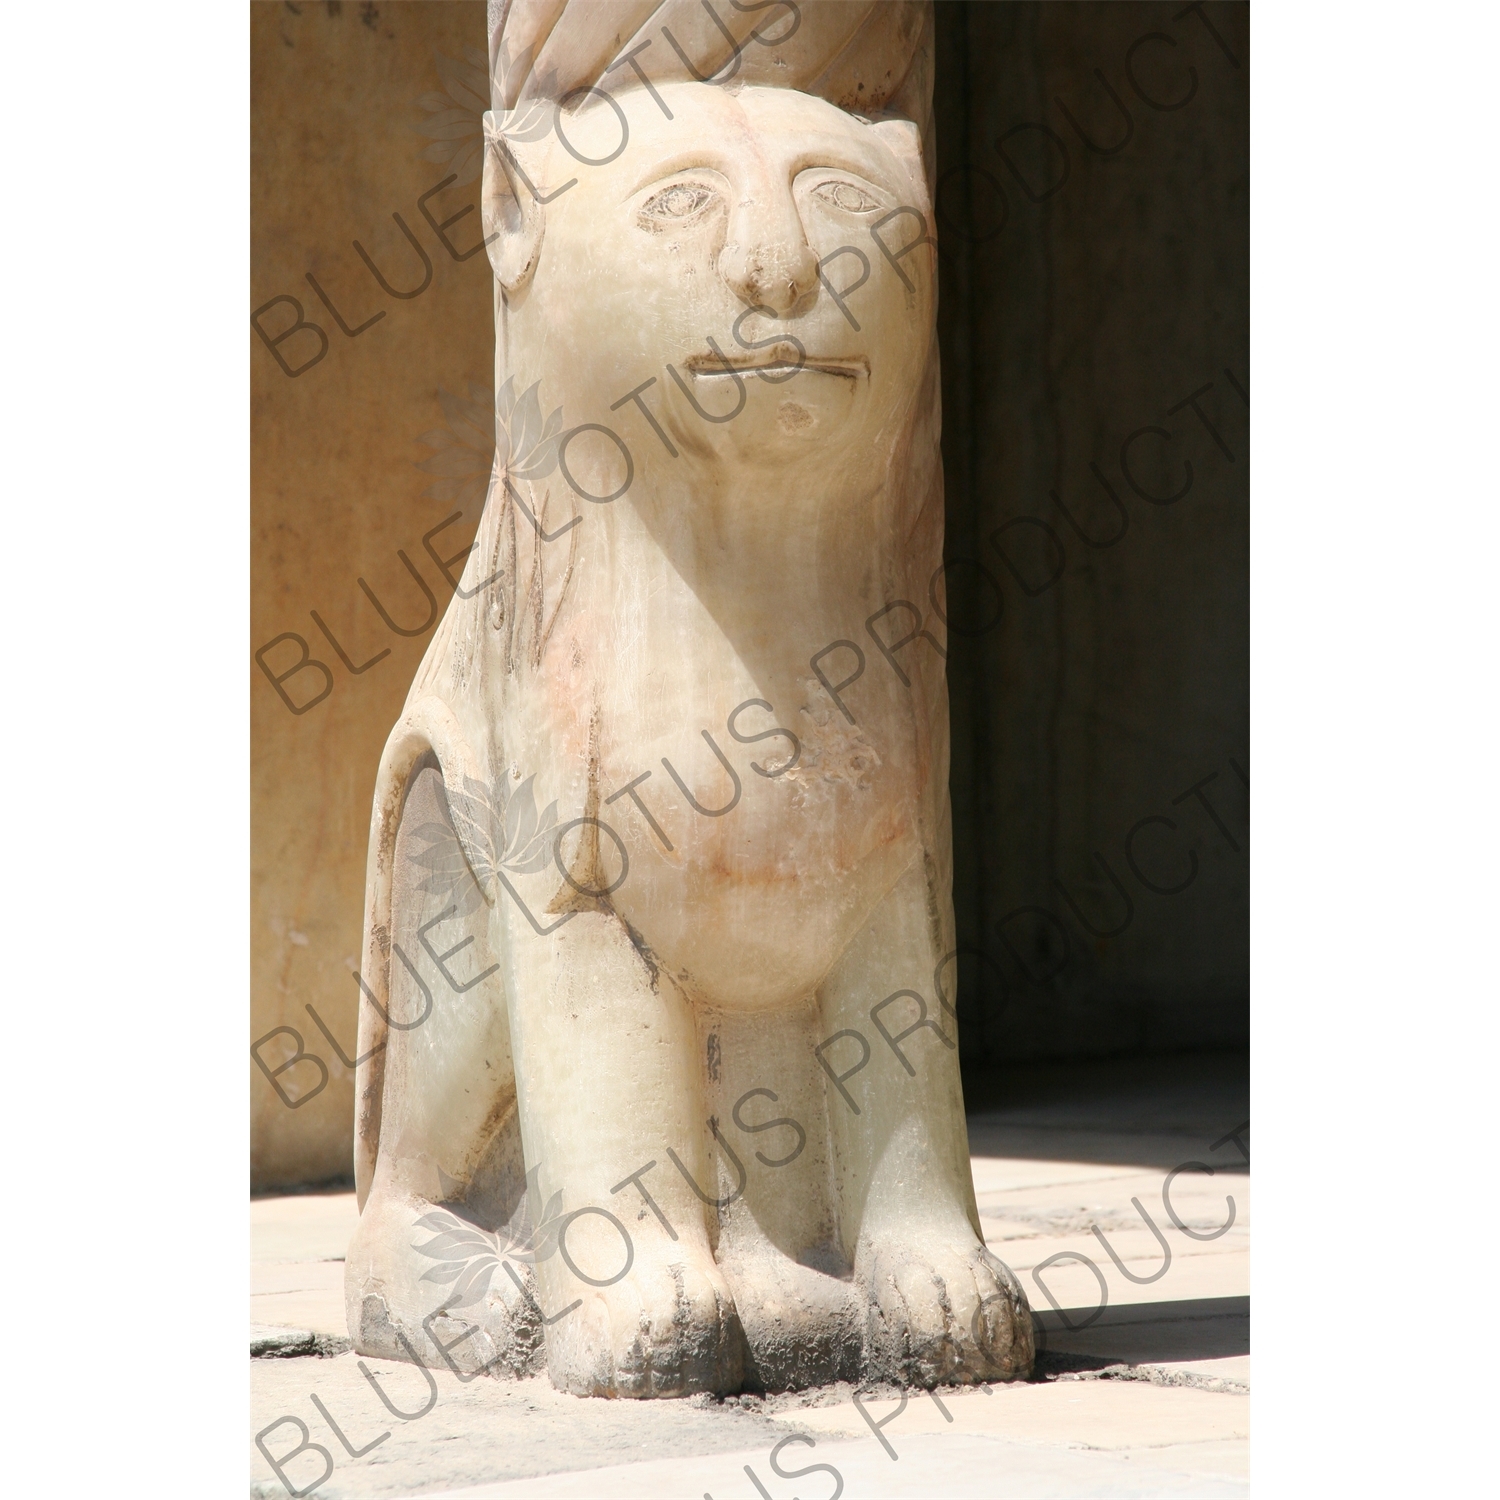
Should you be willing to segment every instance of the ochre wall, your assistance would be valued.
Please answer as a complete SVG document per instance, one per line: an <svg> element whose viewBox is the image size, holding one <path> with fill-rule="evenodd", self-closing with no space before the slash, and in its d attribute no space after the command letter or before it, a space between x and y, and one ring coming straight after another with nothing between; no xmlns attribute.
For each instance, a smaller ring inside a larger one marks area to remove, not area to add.
<svg viewBox="0 0 1500 1500"><path fill-rule="evenodd" d="M454 166L426 158L451 144L418 129L454 132L460 169L469 164L482 106L440 57L459 62L485 45L484 3L330 4L305 0L299 6L257 2L250 10L252 77L252 312L279 296L292 297L328 337L327 354L291 377L252 327L247 329L252 395L252 653L286 632L300 636L331 676L331 693L301 714L290 711L252 656L252 1044L280 1025L293 1028L329 1070L326 1088L314 1063L300 1062L276 1079L297 1108L289 1108L251 1057L252 1181L259 1186L323 1180L351 1172L353 1080L306 1011L310 1003L352 1059L368 820L377 759L432 631L406 639L386 628L356 583L362 576L399 625L412 629L428 616L428 604L397 555L403 550L443 608L451 591L421 538L466 498L423 498L443 477L416 467L439 451L457 455L453 468L488 471L489 453L459 441L437 451L420 439L449 426L439 396L492 384L493 339L489 269L484 252L455 262L417 204ZM392 216L399 213L433 264L430 286L405 300L383 292L352 246L357 239L396 291L418 288L424 272ZM439 224L478 196L478 179L449 187L426 204ZM277 346L293 371L319 353L319 338L303 330ZM323 673L308 667L282 684L299 708L322 690ZM352 330L377 313L385 315L353 339L342 333L306 278L311 272ZM259 323L271 339L296 322L295 308L281 302L260 314ZM479 243L476 211L445 230L460 254ZM472 530L459 522L431 542L442 559L458 553ZM271 1070L296 1050L284 1032L257 1048ZM356 667L390 651L358 676L350 673L310 615L317 612ZM288 640L264 656L274 674L295 664L302 648Z"/></svg>

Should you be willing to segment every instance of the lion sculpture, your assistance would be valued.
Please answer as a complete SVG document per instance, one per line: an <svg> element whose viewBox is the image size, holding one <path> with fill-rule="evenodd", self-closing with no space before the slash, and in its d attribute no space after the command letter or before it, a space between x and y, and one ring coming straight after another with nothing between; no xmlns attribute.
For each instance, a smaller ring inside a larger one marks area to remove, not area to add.
<svg viewBox="0 0 1500 1500"><path fill-rule="evenodd" d="M1032 1363L1031 1317L1016 1279L983 1245L970 1174L949 976L953 955L934 227L930 204L931 13L929 4L492 0L483 223L495 278L497 459L490 492L459 583L381 758L372 816L358 1058L356 1176L362 1217L345 1265L349 1328L359 1351L473 1372L536 1372L575 1394L648 1397L882 1378L923 1385L1025 1376Z"/></svg>

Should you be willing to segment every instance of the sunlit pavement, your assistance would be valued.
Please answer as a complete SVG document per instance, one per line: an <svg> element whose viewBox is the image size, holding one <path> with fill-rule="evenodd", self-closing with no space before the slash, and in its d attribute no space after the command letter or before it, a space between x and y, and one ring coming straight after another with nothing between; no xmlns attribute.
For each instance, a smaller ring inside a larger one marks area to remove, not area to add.
<svg viewBox="0 0 1500 1500"><path fill-rule="evenodd" d="M343 1255L356 1218L353 1193L262 1198L252 1203L252 1350L287 1352L252 1359L252 1434L284 1417L297 1419L334 1465L317 1496L463 1496L465 1500L699 1500L831 1500L838 1476L847 1497L1240 1496L1248 1492L1249 1342L1249 1108L1244 1058L1187 1056L1143 1061L1032 1068L987 1081L969 1123L975 1190L988 1245L1020 1278L1042 1329L1036 1378L1027 1384L866 1395L856 1404L848 1387L764 1400L586 1401L556 1393L545 1378L514 1383L433 1372L437 1399L414 1420L392 1418L348 1350L342 1299ZM433 1394L422 1373L410 1365L366 1359L396 1408L419 1413ZM284 1461L286 1480L304 1493L328 1467L312 1446ZM281 1496L289 1492L251 1441L252 1495ZM279 1461L304 1439L296 1423L287 1421L263 1438Z"/></svg>

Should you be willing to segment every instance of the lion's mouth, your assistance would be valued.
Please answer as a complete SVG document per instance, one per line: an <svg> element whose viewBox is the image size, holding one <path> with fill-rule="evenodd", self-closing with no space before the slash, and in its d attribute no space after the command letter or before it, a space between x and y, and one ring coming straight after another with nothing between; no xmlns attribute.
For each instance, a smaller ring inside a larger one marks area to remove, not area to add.
<svg viewBox="0 0 1500 1500"><path fill-rule="evenodd" d="M803 373L826 375L852 380L868 379L870 362L864 357L828 357L810 354L800 356L795 346L781 343L769 349L740 354L701 353L684 360L686 371L697 379L713 377L724 378L763 373L781 380Z"/></svg>

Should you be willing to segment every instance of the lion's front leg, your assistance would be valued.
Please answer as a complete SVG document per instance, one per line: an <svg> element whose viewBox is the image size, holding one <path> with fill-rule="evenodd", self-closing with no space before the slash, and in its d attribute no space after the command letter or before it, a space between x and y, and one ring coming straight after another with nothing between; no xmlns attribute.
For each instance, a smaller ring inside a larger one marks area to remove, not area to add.
<svg viewBox="0 0 1500 1500"><path fill-rule="evenodd" d="M499 1257L534 1211L521 1154L507 1019L492 914L462 863L440 767L425 757L410 773L396 838L384 982L361 979L364 1006L386 1018L380 1041L365 1059L364 1086L377 1091L378 1148L361 1216L344 1265L348 1326L358 1352L463 1369L525 1373L540 1365L541 1334L537 1319Z"/></svg>
<svg viewBox="0 0 1500 1500"><path fill-rule="evenodd" d="M1018 1281L984 1246L973 1195L954 1018L934 994L934 972L942 956L919 863L888 895L819 991L826 1031L818 1054L829 1082L829 1111L840 1186L840 1219L845 1251L868 1300L865 1358L869 1374L923 1385L1025 1377L1034 1359L1030 1313Z"/></svg>
<svg viewBox="0 0 1500 1500"><path fill-rule="evenodd" d="M635 945L623 922L610 912L585 910L546 937L516 935L509 1007L527 1168L535 1172L550 1231L536 1266L540 1308L546 1318L547 1365L554 1385L577 1394L646 1397L735 1390L743 1379L744 1339L727 1283L714 1261L706 1210L670 1157L701 1136L695 1026L685 998ZM706 1181L702 1163L686 1161Z"/></svg>

